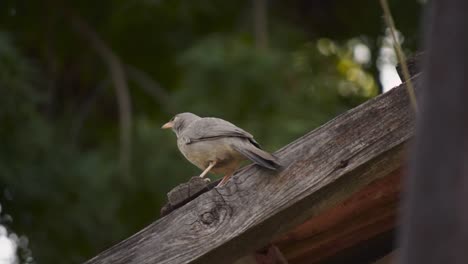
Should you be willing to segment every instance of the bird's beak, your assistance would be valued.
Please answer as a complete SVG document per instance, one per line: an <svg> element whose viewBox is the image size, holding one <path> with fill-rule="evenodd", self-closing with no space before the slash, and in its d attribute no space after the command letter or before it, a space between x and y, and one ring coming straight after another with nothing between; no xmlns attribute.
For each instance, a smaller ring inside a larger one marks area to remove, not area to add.
<svg viewBox="0 0 468 264"><path fill-rule="evenodd" d="M173 126L173 122L171 121L169 122L168 122L161 127L162 129L166 129L174 127Z"/></svg>

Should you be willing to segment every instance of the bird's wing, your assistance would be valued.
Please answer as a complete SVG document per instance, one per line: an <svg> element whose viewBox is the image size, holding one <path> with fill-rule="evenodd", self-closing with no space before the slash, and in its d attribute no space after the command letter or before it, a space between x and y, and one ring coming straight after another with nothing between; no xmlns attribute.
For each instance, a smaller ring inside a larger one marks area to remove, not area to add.
<svg viewBox="0 0 468 264"><path fill-rule="evenodd" d="M222 119L216 118L206 117L208 118L203 118L196 121L189 126L184 134L184 136L189 138L190 142L194 142L207 140L211 140L224 137L236 137L245 138L252 142L255 146L259 147L259 144L254 140L253 136L249 133L229 122Z"/></svg>

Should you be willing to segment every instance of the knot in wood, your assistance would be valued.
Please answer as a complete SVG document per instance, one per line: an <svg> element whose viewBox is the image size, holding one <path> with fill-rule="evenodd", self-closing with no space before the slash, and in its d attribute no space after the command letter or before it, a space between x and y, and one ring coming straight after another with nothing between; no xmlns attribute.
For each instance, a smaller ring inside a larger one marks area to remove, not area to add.
<svg viewBox="0 0 468 264"><path fill-rule="evenodd" d="M206 225L210 225L214 223L216 219L215 215L211 212L204 212L200 217L201 222Z"/></svg>
<svg viewBox="0 0 468 264"><path fill-rule="evenodd" d="M199 216L199 221L203 224L212 226L217 224L226 220L226 218L231 216L232 210L230 207L225 204L217 204L210 210L203 213Z"/></svg>

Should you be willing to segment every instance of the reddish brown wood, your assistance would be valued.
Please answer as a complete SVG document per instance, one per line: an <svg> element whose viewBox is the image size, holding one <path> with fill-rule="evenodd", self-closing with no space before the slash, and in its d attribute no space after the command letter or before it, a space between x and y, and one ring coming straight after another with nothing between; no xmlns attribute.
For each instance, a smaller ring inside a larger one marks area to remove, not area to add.
<svg viewBox="0 0 468 264"><path fill-rule="evenodd" d="M396 210L399 198L400 184L402 169L398 169L387 176L373 182L342 203L315 217L298 226L274 242L285 256L290 263L317 263L334 254L395 227Z"/></svg>
<svg viewBox="0 0 468 264"><path fill-rule="evenodd" d="M254 259L255 257L256 264L286 264L288 263L286 259L283 255L281 251L274 245L268 245L268 246L258 251L254 254Z"/></svg>

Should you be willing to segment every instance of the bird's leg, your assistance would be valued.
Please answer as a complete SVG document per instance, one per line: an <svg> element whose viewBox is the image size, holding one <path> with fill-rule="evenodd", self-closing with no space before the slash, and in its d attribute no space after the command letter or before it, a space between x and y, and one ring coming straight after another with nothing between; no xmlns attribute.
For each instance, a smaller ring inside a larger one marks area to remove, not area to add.
<svg viewBox="0 0 468 264"><path fill-rule="evenodd" d="M212 161L208 164L210 165L198 176L202 178L216 165L216 161Z"/></svg>
<svg viewBox="0 0 468 264"><path fill-rule="evenodd" d="M234 171L231 172L226 174L225 175L217 186L218 187L223 186L229 179L234 173Z"/></svg>

